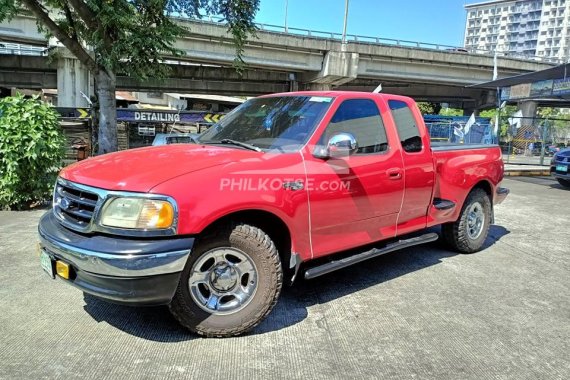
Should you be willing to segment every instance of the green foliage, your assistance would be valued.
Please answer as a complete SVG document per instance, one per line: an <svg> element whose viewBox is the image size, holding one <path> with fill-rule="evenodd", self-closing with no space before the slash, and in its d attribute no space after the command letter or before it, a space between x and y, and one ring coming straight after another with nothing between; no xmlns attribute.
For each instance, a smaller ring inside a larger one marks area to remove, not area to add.
<svg viewBox="0 0 570 380"><path fill-rule="evenodd" d="M507 137L509 129L508 118L512 116L517 110L517 106L509 105L501 109L500 111L500 118L499 122L500 126L498 130L499 137L503 139ZM496 117L499 113L499 111L495 108L486 110L480 111L479 116L489 118L493 124L496 122Z"/></svg>
<svg viewBox="0 0 570 380"><path fill-rule="evenodd" d="M463 116L463 110L459 109L449 108L444 108L440 111L439 115L446 116Z"/></svg>
<svg viewBox="0 0 570 380"><path fill-rule="evenodd" d="M547 120L548 127L550 138L553 142L566 142L570 134L570 114L564 113L563 114L559 108L544 107L540 107L537 112L539 117Z"/></svg>
<svg viewBox="0 0 570 380"><path fill-rule="evenodd" d="M175 40L186 33L184 23L178 22L177 18L201 18L203 14L221 16L228 26L228 30L233 37L236 48L236 68L243 68L242 52L248 35L254 35L256 30L254 19L260 0L70 0L0 0L0 20L11 17L20 9L30 10L38 19L38 27L47 35L56 37L85 64L93 69L95 65L111 73L121 72L141 80L151 77L160 78L167 76L170 68L163 63L165 55L171 57L182 56L184 52L174 47ZM88 54L84 54L84 46L88 46L94 51L94 61Z"/></svg>
<svg viewBox="0 0 570 380"><path fill-rule="evenodd" d="M0 0L0 21L4 20L5 18L9 19L17 12L17 8L16 4L14 0Z"/></svg>
<svg viewBox="0 0 570 380"><path fill-rule="evenodd" d="M35 98L26 100L21 94L17 96L0 99L0 208L21 208L32 202L48 199L50 195L64 156L65 139L58 122L58 114L47 104Z"/></svg>
<svg viewBox="0 0 570 380"><path fill-rule="evenodd" d="M441 105L438 103L418 102L420 103L417 103L420 110L422 114L426 115L438 115L441 109Z"/></svg>

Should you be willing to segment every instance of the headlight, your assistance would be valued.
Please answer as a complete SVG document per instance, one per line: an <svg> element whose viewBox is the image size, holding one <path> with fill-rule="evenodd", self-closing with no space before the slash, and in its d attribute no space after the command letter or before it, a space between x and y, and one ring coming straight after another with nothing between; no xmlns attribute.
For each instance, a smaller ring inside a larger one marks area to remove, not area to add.
<svg viewBox="0 0 570 380"><path fill-rule="evenodd" d="M100 219L103 226L117 228L140 229L165 229L173 226L175 215L173 206L169 201L131 197L119 197L111 200L103 207L102 214Z"/></svg>

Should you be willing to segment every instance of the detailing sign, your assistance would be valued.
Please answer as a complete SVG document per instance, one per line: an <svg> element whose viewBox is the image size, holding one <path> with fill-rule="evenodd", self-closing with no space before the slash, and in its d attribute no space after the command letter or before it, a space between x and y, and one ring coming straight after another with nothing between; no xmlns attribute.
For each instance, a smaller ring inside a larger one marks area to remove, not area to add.
<svg viewBox="0 0 570 380"><path fill-rule="evenodd" d="M198 123L203 124L210 124L218 122L224 115L220 113L209 113L201 111L169 111L147 110L123 109L117 109L117 120L127 122L176 123L194 124Z"/></svg>

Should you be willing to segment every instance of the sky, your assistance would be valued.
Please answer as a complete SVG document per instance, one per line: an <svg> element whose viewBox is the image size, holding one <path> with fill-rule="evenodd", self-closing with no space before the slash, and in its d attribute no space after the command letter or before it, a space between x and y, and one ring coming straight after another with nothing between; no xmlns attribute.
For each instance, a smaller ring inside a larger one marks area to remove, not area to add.
<svg viewBox="0 0 570 380"><path fill-rule="evenodd" d="M480 2L476 0L469 1L463 0L350 0L347 30L348 34L398 39L455 46L462 46L463 42L466 13L464 9L464 4ZM342 33L345 4L345 0L288 0L288 26L321 31ZM256 17L256 22L284 26L286 0L261 0L259 12Z"/></svg>

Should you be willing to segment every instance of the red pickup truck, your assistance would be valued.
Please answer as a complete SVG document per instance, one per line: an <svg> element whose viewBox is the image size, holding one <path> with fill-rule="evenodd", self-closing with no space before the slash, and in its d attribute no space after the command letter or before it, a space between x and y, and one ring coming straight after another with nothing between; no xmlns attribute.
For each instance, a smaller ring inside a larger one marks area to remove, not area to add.
<svg viewBox="0 0 570 380"><path fill-rule="evenodd" d="M58 276L83 291L114 302L151 305L166 303L177 320L188 329L206 336L229 336L243 333L263 321L277 301L283 283L301 276L310 279L385 253L439 239L436 233L423 231L429 227L442 224L442 236L452 249L466 254L480 250L493 220L493 207L507 196L508 190L499 186L504 174L500 147L485 145L432 145L417 104L410 98L384 94L349 92L299 92L264 96L247 101L199 137L197 144L180 144L143 148L95 157L62 169L54 188L53 209L41 218L39 229L42 267L54 278Z"/></svg>

